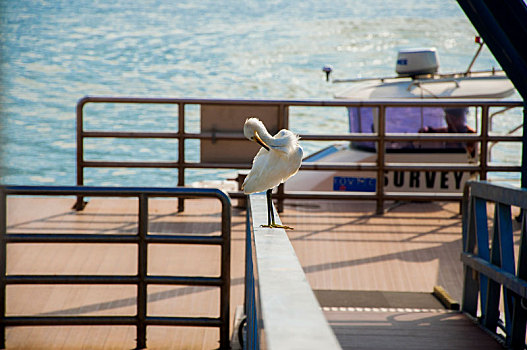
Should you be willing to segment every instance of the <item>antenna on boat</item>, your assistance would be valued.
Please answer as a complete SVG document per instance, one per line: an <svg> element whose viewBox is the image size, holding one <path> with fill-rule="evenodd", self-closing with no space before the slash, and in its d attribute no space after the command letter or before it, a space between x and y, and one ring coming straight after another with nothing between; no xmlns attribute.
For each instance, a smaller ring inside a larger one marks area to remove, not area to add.
<svg viewBox="0 0 527 350"><path fill-rule="evenodd" d="M329 81L329 78L331 73L333 69L331 65L325 65L322 69L323 73L324 71L326 75L326 81Z"/></svg>
<svg viewBox="0 0 527 350"><path fill-rule="evenodd" d="M475 43L479 44L479 46L466 71L465 74L466 75L470 74L470 72L474 63L476 59L479 55L483 47L484 43L480 36L476 36L475 39Z"/></svg>

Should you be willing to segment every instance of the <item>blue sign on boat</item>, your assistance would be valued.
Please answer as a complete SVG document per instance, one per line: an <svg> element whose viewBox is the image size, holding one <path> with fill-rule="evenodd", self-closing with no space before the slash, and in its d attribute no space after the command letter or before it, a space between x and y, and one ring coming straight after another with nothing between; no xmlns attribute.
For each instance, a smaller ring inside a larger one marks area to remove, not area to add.
<svg viewBox="0 0 527 350"><path fill-rule="evenodd" d="M335 176L333 179L333 191L348 191L371 192L375 192L376 188L376 178L354 177L345 177Z"/></svg>

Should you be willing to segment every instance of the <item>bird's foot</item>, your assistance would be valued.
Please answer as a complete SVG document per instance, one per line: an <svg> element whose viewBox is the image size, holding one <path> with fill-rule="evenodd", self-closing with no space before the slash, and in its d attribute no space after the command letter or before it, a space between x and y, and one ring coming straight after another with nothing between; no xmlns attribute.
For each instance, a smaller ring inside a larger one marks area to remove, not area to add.
<svg viewBox="0 0 527 350"><path fill-rule="evenodd" d="M273 228L280 228L285 229L294 230L294 228L289 226L282 225L276 224L271 224L269 225L260 225L260 227Z"/></svg>

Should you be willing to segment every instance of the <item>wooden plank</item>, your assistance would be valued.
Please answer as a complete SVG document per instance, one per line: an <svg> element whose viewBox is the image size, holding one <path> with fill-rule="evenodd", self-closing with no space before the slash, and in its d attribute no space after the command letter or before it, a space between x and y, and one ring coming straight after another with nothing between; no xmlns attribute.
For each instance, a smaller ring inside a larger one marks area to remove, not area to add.
<svg viewBox="0 0 527 350"><path fill-rule="evenodd" d="M285 224L295 227L295 231L287 231L313 289L338 290L368 290L432 292L435 285L442 285L455 299L460 300L462 284L462 265L459 259L461 251L461 217L456 203L411 203L395 205L383 215L375 215L375 202L364 202L318 201L314 203L299 202L286 202L286 212L280 216Z"/></svg>
<svg viewBox="0 0 527 350"><path fill-rule="evenodd" d="M499 343L487 335L462 314L457 312L436 311L432 312L426 310L422 312L400 311L391 312L387 311L366 312L360 311L324 311L336 335L344 349L359 349L363 350L370 349L374 350L381 349L401 350L424 349L432 350L436 349L463 350L473 349L482 350L497 350L503 348Z"/></svg>

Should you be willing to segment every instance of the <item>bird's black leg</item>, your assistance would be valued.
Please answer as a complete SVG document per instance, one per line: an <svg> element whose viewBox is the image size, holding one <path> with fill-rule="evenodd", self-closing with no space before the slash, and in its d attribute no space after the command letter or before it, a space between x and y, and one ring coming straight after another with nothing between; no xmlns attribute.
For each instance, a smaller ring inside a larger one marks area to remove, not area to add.
<svg viewBox="0 0 527 350"><path fill-rule="evenodd" d="M272 202L272 189L268 189L266 193L267 202L268 220L268 225L260 225L264 227L274 228L293 229L292 227L281 225L279 225L275 223L273 207Z"/></svg>
<svg viewBox="0 0 527 350"><path fill-rule="evenodd" d="M274 220L274 216L272 204L272 189L268 189L266 193L267 202L268 222L268 226L272 228L275 223Z"/></svg>

